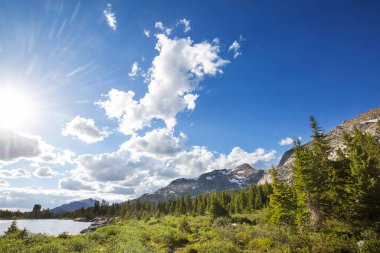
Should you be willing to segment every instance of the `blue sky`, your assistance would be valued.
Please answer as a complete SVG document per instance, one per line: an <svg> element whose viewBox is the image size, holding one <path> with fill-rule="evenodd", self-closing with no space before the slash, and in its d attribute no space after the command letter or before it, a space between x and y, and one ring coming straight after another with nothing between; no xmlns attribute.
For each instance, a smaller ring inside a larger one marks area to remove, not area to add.
<svg viewBox="0 0 380 253"><path fill-rule="evenodd" d="M29 209L37 202L50 208L71 200L88 197L105 198L111 201L122 201L158 189L177 177L194 177L212 169L231 168L245 162L262 169L276 165L283 152L292 146L278 144L288 137L301 137L303 141L309 140L308 116L313 114L327 130L350 118L379 105L380 55L380 3L376 1L90 1L0 1L0 149L0 208Z"/></svg>

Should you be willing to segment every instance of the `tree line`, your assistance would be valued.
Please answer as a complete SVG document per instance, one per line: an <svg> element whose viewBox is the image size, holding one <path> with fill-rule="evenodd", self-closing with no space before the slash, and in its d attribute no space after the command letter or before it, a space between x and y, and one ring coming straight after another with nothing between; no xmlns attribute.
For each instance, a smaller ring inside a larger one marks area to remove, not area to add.
<svg viewBox="0 0 380 253"><path fill-rule="evenodd" d="M5 210L0 210L0 219L50 219L54 217L54 214L48 209L42 209L42 206L39 204L35 204L33 207L32 211L28 212L15 211Z"/></svg>
<svg viewBox="0 0 380 253"><path fill-rule="evenodd" d="M238 190L217 192L206 194L202 194L192 197L189 194L180 196L175 199L170 199L157 202L153 202L145 200L132 200L119 204L114 203L110 204L106 201L96 201L93 207L80 209L71 213L64 214L60 217L73 218L85 217L90 220L95 217L103 216L108 217L119 216L123 218L135 218L139 219L148 217L166 215L170 214L175 215L185 214L190 215L202 215L208 213L215 217L222 216L226 216L237 213L245 213L260 209L268 205L269 201L269 197L272 192L272 188L270 184L252 185L247 188Z"/></svg>

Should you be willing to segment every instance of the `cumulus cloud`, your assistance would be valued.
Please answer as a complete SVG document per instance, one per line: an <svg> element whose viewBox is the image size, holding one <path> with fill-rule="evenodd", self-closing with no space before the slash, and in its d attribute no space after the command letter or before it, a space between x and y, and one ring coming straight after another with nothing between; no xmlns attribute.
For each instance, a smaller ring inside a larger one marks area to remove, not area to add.
<svg viewBox="0 0 380 253"><path fill-rule="evenodd" d="M60 180L59 181L59 185L60 189L65 189L74 191L79 190L90 190L92 191L96 189L93 186L86 184L83 182L79 180L71 178L64 178Z"/></svg>
<svg viewBox="0 0 380 253"><path fill-rule="evenodd" d="M178 113L186 110L193 110L196 106L195 102L199 95L193 93L198 87L199 82L207 76L213 76L222 72L222 67L229 62L219 57L219 45L207 42L195 43L189 38L184 38L170 39L164 34L157 34L157 39L156 50L160 53L154 59L151 67L149 71L149 78L148 92L139 100L135 100L135 93L131 91L124 92L119 90L113 89L106 95L107 99L97 103L100 107L104 109L108 117L118 119L119 123L119 131L128 135L135 133L137 131L150 126L153 119L159 119L165 121L167 129L172 129L176 124L176 117Z"/></svg>
<svg viewBox="0 0 380 253"><path fill-rule="evenodd" d="M172 29L170 28L165 27L164 24L160 21L159 21L155 23L155 28L163 32L164 34L169 35L172 33Z"/></svg>
<svg viewBox="0 0 380 253"><path fill-rule="evenodd" d="M190 29L191 31L190 20L188 20L184 18L185 19L181 19L180 21L180 25L181 23L184 27L184 32L186 33L190 31Z"/></svg>
<svg viewBox="0 0 380 253"><path fill-rule="evenodd" d="M136 135L126 142L121 146L121 150L125 150L135 155L139 156L143 155L156 158L173 156L184 148L183 143L185 136L177 137L173 136L172 131L165 129L154 129L141 137Z"/></svg>
<svg viewBox="0 0 380 253"><path fill-rule="evenodd" d="M291 145L293 144L293 138L289 137L286 137L282 139L277 143L282 146ZM301 137L296 137L300 140L301 140Z"/></svg>
<svg viewBox="0 0 380 253"><path fill-rule="evenodd" d="M108 3L106 8L103 12L104 16L106 19L108 25L111 29L115 31L117 27L117 22L116 18L115 13L112 12L112 5Z"/></svg>
<svg viewBox="0 0 380 253"><path fill-rule="evenodd" d="M145 36L148 37L150 37L150 32L151 34L150 30L144 29L144 31L143 31Z"/></svg>
<svg viewBox="0 0 380 253"><path fill-rule="evenodd" d="M240 50L241 46L239 42L235 40L230 46L228 50L233 52L233 56L235 59L242 54L239 50Z"/></svg>
<svg viewBox="0 0 380 253"><path fill-rule="evenodd" d="M95 123L93 119L89 119L83 118L77 115L74 119L67 123L60 133L65 136L72 136L77 138L87 143L95 143L103 140L110 134L105 130L100 130L97 126L96 128Z"/></svg>
<svg viewBox="0 0 380 253"><path fill-rule="evenodd" d="M0 170L0 178L9 178L13 179L20 178L28 178L32 175L27 170L19 168L20 169L4 169Z"/></svg>
<svg viewBox="0 0 380 253"><path fill-rule="evenodd" d="M52 178L53 176L59 174L56 171L49 167L43 167L35 169L33 173L36 177L45 178Z"/></svg>
<svg viewBox="0 0 380 253"><path fill-rule="evenodd" d="M0 147L2 147L0 150L0 163L11 163L16 162L20 160L29 160L37 162L46 163L52 163L64 165L66 162L70 162L74 154L68 150L62 150L54 147L44 142L41 137L24 133L14 131L7 129L0 128Z"/></svg>
<svg viewBox="0 0 380 253"><path fill-rule="evenodd" d="M42 153L42 143L41 139L37 136L28 135L23 133L17 132L11 130L0 128L0 160L6 161L10 161L23 158L30 158L38 156Z"/></svg>
<svg viewBox="0 0 380 253"><path fill-rule="evenodd" d="M135 189L134 193L130 193L128 197L135 197L147 192L151 192L168 184L170 181L179 177L196 177L203 173L221 168L232 169L246 162L257 168L270 168L275 158L276 152L272 150L267 151L261 148L248 152L238 147L233 148L229 154L221 154L211 151L207 147L201 146L195 146L188 148L184 144L187 138L183 133L176 137L173 132L166 129L155 129L142 136L132 136L132 138L120 146L119 151L94 155L89 154L79 156L77 161L78 167L71 172L71 178L84 182L97 184L98 192L101 188L99 184L112 184L112 187L108 185L108 192L116 193L116 187L131 187ZM77 184L77 188L84 187L89 187L86 185Z"/></svg>

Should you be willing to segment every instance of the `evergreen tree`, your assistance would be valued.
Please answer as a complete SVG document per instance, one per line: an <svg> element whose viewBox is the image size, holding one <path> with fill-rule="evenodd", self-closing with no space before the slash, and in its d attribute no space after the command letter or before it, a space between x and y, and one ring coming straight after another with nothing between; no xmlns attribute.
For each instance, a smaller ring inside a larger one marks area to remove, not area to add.
<svg viewBox="0 0 380 253"><path fill-rule="evenodd" d="M317 228L321 226L326 217L330 212L333 206L332 199L332 187L331 180L333 173L333 164L329 159L331 148L325 134L316 121L311 115L310 120L310 124L313 132L311 146L301 146L299 140L295 140L295 164L292 170L294 177L294 184L297 195L298 204L299 224L306 224L310 222L313 227Z"/></svg>
<svg viewBox="0 0 380 253"><path fill-rule="evenodd" d="M289 225L293 225L295 221L295 213L297 206L294 192L291 187L284 182L278 179L277 169L272 169L271 173L273 192L270 196L270 200L269 204L271 211L272 215L271 216L270 221L275 224Z"/></svg>
<svg viewBox="0 0 380 253"><path fill-rule="evenodd" d="M210 203L210 214L211 214L213 218L224 216L228 216L228 211L222 206L220 202L216 197L214 194L211 196Z"/></svg>
<svg viewBox="0 0 380 253"><path fill-rule="evenodd" d="M361 220L371 220L379 217L380 215L380 146L374 137L366 133L361 132L355 128L352 138L345 134L345 137L346 150L351 171L351 184L349 188L352 199L351 204L354 209L354 215Z"/></svg>

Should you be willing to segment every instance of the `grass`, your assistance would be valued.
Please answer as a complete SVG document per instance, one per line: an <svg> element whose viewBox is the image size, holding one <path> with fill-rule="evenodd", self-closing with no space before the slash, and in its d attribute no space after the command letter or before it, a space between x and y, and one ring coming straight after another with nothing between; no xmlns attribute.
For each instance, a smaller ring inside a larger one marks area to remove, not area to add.
<svg viewBox="0 0 380 253"><path fill-rule="evenodd" d="M207 253L240 252L380 252L380 241L378 235L372 230L363 231L358 235L353 234L345 224L336 224L332 223L326 231L314 232L310 231L300 233L289 227L277 227L267 224L266 210L248 214L241 214L229 218L223 217L212 220L209 216L163 216L159 218L153 218L142 220L131 219L119 221L115 224L100 228L94 232L86 235L72 235L62 234L56 237L39 234L33 234L20 230L0 237L0 252L50 252L136 252L140 253L149 252L203 252Z"/></svg>

